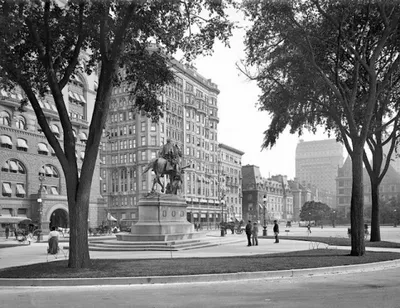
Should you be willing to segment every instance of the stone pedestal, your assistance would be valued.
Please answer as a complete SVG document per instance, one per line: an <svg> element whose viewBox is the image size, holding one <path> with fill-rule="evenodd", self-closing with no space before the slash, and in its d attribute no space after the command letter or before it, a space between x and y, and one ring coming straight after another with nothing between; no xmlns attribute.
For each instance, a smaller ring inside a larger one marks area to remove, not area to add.
<svg viewBox="0 0 400 308"><path fill-rule="evenodd" d="M123 241L139 241L137 242L166 241L183 240L197 238L201 237L199 233L194 233L193 225L187 221L187 205L184 199L181 196L166 194L153 193L141 199L138 204L139 216L139 220L131 229L131 233L119 234L116 235L118 240Z"/></svg>

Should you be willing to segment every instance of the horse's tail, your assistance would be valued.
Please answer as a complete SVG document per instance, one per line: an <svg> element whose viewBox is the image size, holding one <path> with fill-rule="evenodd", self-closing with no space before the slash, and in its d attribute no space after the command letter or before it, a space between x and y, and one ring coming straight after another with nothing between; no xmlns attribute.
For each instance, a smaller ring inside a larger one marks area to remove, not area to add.
<svg viewBox="0 0 400 308"><path fill-rule="evenodd" d="M153 158L147 165L144 169L142 173L143 174L147 172L154 167L155 161L156 163L157 158Z"/></svg>

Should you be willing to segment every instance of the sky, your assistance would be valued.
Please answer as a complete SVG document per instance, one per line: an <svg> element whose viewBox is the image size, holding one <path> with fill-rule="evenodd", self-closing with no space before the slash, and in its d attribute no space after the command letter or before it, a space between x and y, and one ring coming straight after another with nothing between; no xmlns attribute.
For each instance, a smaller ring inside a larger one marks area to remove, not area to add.
<svg viewBox="0 0 400 308"><path fill-rule="evenodd" d="M292 135L287 132L281 135L272 149L265 149L261 151L261 147L264 137L264 132L269 127L270 117L267 112L258 111L256 104L261 93L256 83L250 80L237 69L235 64L245 59L244 42L245 29L235 29L230 41L230 49L219 42L215 44L213 56L200 57L195 60L194 64L199 74L217 84L220 91L218 98L219 115L220 121L218 131L218 141L246 153L242 157L242 165L255 165L260 167L261 175L266 178L278 174L287 175L289 180L295 178L295 149L300 138L306 141L328 139L326 135L320 132L316 135L306 134L299 138L297 134ZM243 16L239 13L230 12L230 15L236 20L240 20L240 26L246 27L248 23L243 21Z"/></svg>

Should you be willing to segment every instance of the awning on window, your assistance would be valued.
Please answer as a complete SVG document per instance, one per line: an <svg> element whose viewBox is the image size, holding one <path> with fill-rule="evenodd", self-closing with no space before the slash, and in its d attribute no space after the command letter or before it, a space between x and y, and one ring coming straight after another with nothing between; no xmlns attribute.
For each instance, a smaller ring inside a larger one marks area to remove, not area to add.
<svg viewBox="0 0 400 308"><path fill-rule="evenodd" d="M10 184L8 183L3 183L2 188L3 188L3 192L7 194L12 194L12 190Z"/></svg>
<svg viewBox="0 0 400 308"><path fill-rule="evenodd" d="M28 146L26 140L22 139L17 139L17 147L28 149Z"/></svg>
<svg viewBox="0 0 400 308"><path fill-rule="evenodd" d="M87 135L85 133L81 132L80 134L79 132L79 136L80 140L85 141L87 140Z"/></svg>
<svg viewBox="0 0 400 308"><path fill-rule="evenodd" d="M46 175L51 175L49 176L53 175L53 171L51 167L47 166L43 167L45 168L45 171Z"/></svg>
<svg viewBox="0 0 400 308"><path fill-rule="evenodd" d="M84 95L78 94L77 95L79 98L81 102L86 103L86 101L84 97L82 96Z"/></svg>
<svg viewBox="0 0 400 308"><path fill-rule="evenodd" d="M45 152L48 153L49 151L47 145L42 143L39 143L38 146L39 151Z"/></svg>
<svg viewBox="0 0 400 308"><path fill-rule="evenodd" d="M22 184L16 184L16 188L17 194L21 195L25 195L26 193L24 188Z"/></svg>
<svg viewBox="0 0 400 308"><path fill-rule="evenodd" d="M51 124L51 131L54 133L59 134L59 130L58 126L53 124L52 126Z"/></svg>
<svg viewBox="0 0 400 308"><path fill-rule="evenodd" d="M57 188L58 187L51 186L53 187L50 187L51 194L55 195L59 195Z"/></svg>
<svg viewBox="0 0 400 308"><path fill-rule="evenodd" d="M9 166L8 161L7 161L3 164L2 169L7 170L9 170Z"/></svg>
<svg viewBox="0 0 400 308"><path fill-rule="evenodd" d="M16 162L11 160L10 159L9 164L10 170L14 171L18 171L18 166Z"/></svg>
<svg viewBox="0 0 400 308"><path fill-rule="evenodd" d="M0 136L0 143L2 144L6 144L12 146L12 141L10 137L5 135L1 135L3 136Z"/></svg>
<svg viewBox="0 0 400 308"><path fill-rule="evenodd" d="M0 89L0 94L4 97L8 97L8 93L3 89Z"/></svg>

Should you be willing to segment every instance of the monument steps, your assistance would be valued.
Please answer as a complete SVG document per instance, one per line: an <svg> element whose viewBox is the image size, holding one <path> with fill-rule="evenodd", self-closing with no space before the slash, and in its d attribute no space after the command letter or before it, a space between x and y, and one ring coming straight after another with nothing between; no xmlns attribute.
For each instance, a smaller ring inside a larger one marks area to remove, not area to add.
<svg viewBox="0 0 400 308"><path fill-rule="evenodd" d="M188 240L165 242L124 242L112 240L113 241L94 241L89 243L89 250L94 251L173 251L186 250L209 247L216 246L219 244L210 242L198 240Z"/></svg>

